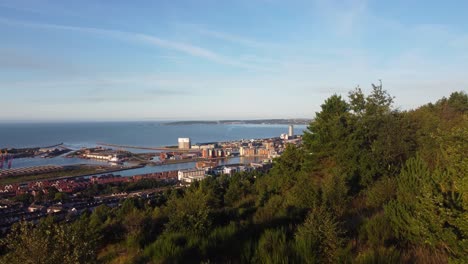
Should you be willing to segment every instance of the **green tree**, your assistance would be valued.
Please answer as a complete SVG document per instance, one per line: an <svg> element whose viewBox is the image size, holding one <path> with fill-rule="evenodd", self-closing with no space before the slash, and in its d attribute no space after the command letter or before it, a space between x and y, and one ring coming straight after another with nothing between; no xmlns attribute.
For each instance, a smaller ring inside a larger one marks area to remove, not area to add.
<svg viewBox="0 0 468 264"><path fill-rule="evenodd" d="M15 225L10 233L1 242L8 248L8 253L0 258L0 262L12 264L19 263L59 264L60 263L96 263L96 256L98 235L89 230L85 222L79 221L72 224L56 224L51 221L44 221L36 227L32 223L23 222Z"/></svg>
<svg viewBox="0 0 468 264"><path fill-rule="evenodd" d="M334 216L339 217L343 216L348 207L349 198L348 197L348 188L345 180L343 176L329 174L325 176L322 182L321 189L321 193L322 203L323 207L330 209Z"/></svg>
<svg viewBox="0 0 468 264"><path fill-rule="evenodd" d="M316 117L304 134L304 144L307 155L305 163L308 171L313 170L323 174L331 173L342 175L354 194L371 184L375 180L383 176L397 175L401 166L414 150L414 144L411 144L411 133L407 132L408 128L402 114L392 109L393 98L379 85L374 85L370 94L366 96L359 87L349 93L348 103L339 96L334 95L327 99L322 106L321 112L316 113Z"/></svg>
<svg viewBox="0 0 468 264"><path fill-rule="evenodd" d="M24 193L26 194L21 194L16 196L13 198L14 200L22 203L27 205L31 204L34 200L34 196L28 193Z"/></svg>
<svg viewBox="0 0 468 264"><path fill-rule="evenodd" d="M336 153L345 146L344 141L349 133L349 104L340 96L334 95L324 101L326 102L321 105L321 112L317 112L314 121L309 124L308 131L305 131L303 138L306 155L306 170L329 168L331 166L335 166L338 161Z"/></svg>
<svg viewBox="0 0 468 264"><path fill-rule="evenodd" d="M295 235L295 249L300 263L336 263L338 260L338 251L342 244L342 239L340 238L341 232L338 226L338 222L334 218L328 211L322 208L316 208L310 212L304 223L300 226L298 228Z"/></svg>
<svg viewBox="0 0 468 264"><path fill-rule="evenodd" d="M50 201L54 200L55 196L59 191L54 187L47 187L46 190L47 193L45 197L48 201Z"/></svg>
<svg viewBox="0 0 468 264"><path fill-rule="evenodd" d="M255 257L255 263L269 263L267 264L276 263L290 263L291 261L290 256L289 258L290 253L289 246L286 239L286 234L284 230L280 229L267 229L262 235L259 240L259 241Z"/></svg>
<svg viewBox="0 0 468 264"><path fill-rule="evenodd" d="M284 195L292 188L296 185L298 180L301 176L304 163L304 153L302 148L292 145L288 145L282 155L274 160L273 167L268 174L256 179L255 187L259 195L257 201L257 205L263 205L272 197L279 194Z"/></svg>
<svg viewBox="0 0 468 264"><path fill-rule="evenodd" d="M201 191L201 189L193 189L187 190L183 197L179 198L171 197L167 204L167 209L169 221L167 225L168 230L191 234L204 234L211 228L212 222L210 215L212 213L212 209L209 205L209 200L206 194Z"/></svg>
<svg viewBox="0 0 468 264"><path fill-rule="evenodd" d="M65 202L69 200L68 194L67 194L63 192L57 192L56 194L55 192L54 199L52 200L59 202Z"/></svg>
<svg viewBox="0 0 468 264"><path fill-rule="evenodd" d="M230 177L228 186L225 192L224 198L225 204L231 206L237 205L244 200L243 199L254 191L252 183L254 179L251 175L244 173L236 174Z"/></svg>
<svg viewBox="0 0 468 264"><path fill-rule="evenodd" d="M468 112L468 96L465 92L461 91L462 92L455 92L451 94L448 100L448 105L454 109L458 112L463 113L463 114Z"/></svg>
<svg viewBox="0 0 468 264"><path fill-rule="evenodd" d="M398 178L397 193L397 199L385 206L385 213L397 238L406 243L422 247L427 247L431 248L433 252L443 252L455 259L465 258L468 256L467 231L467 222L468 216L465 209L459 208L450 203L447 196L450 193L445 190L444 186L448 183L446 179L448 178L447 171L442 171L438 170L431 172L425 162L420 157L409 159Z"/></svg>

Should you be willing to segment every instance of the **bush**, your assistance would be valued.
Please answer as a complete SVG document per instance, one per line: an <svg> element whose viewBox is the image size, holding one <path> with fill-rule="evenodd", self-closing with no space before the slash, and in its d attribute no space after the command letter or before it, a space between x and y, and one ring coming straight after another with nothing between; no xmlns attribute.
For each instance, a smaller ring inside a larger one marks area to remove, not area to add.
<svg viewBox="0 0 468 264"><path fill-rule="evenodd" d="M290 263L290 252L286 237L285 231L282 229L267 229L262 235L259 240L255 258L255 263Z"/></svg>
<svg viewBox="0 0 468 264"><path fill-rule="evenodd" d="M361 264L396 264L401 263L400 254L396 249L392 247L393 248L385 248L371 249L360 254L358 256L355 261L356 263Z"/></svg>
<svg viewBox="0 0 468 264"><path fill-rule="evenodd" d="M341 247L342 241L340 237L340 232L337 221L333 217L330 212L322 208L316 208L311 211L304 223L300 226L298 228L295 235L295 249L298 257L301 263L336 263L338 259L338 249Z"/></svg>
<svg viewBox="0 0 468 264"><path fill-rule="evenodd" d="M397 186L396 182L394 178L387 177L383 177L377 181L371 186L367 189L366 194L366 202L369 207L380 208L396 196L396 190Z"/></svg>

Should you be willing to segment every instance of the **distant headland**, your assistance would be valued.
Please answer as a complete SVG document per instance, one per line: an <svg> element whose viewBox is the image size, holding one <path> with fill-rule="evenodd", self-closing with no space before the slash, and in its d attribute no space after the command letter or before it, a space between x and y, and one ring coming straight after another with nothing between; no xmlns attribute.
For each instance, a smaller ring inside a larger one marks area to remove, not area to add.
<svg viewBox="0 0 468 264"><path fill-rule="evenodd" d="M201 125L199 124L206 125L212 125L221 124L225 125L234 124L255 124L278 125L306 125L310 123L313 119L306 119L303 118L299 119L267 119L245 120L221 120L215 121L200 120L188 121L175 121L171 122L163 123L163 125Z"/></svg>

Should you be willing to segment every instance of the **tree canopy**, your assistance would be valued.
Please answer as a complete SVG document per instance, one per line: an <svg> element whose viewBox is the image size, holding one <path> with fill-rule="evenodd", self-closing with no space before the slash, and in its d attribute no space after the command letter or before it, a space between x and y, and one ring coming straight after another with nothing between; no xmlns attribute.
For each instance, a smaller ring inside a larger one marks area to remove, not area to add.
<svg viewBox="0 0 468 264"><path fill-rule="evenodd" d="M183 189L174 189L160 194L151 200L128 199L119 207L113 208L101 206L70 223L56 222L48 219L37 225L23 223L16 225L2 241L0 248L0 260L5 263L193 263L461 263L468 263L468 160L468 95L463 92L455 92L448 97L412 110L402 111L393 107L394 98L385 91L381 83L373 86L368 95L359 87L351 91L347 97L333 95L325 101L304 134L301 147L288 146L279 158L274 160L272 169L268 173L253 172L211 177ZM52 199L67 200L66 196L54 193ZM17 200L28 201L33 197L21 196Z"/></svg>

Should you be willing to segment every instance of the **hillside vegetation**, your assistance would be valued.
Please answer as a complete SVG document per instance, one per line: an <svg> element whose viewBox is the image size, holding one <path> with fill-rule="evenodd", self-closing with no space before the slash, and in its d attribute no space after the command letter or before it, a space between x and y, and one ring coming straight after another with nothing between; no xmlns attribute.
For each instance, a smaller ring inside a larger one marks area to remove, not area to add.
<svg viewBox="0 0 468 264"><path fill-rule="evenodd" d="M208 178L185 189L167 191L153 200L127 199L122 206L114 209L102 206L70 223L54 223L53 219L46 219L36 227L25 223L17 225L3 241L1 262L6 263L271 263L468 263L468 158L468 95L463 92L456 92L445 98L410 111L401 111L393 107L394 99L381 86L374 86L370 94L366 95L358 88L350 92L346 99L335 94L325 101L304 136L303 147L288 147L281 157L275 160L273 169L268 174L248 173Z"/></svg>

